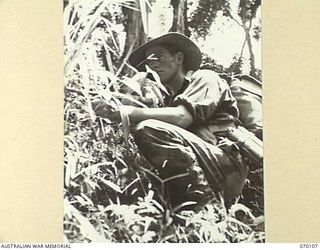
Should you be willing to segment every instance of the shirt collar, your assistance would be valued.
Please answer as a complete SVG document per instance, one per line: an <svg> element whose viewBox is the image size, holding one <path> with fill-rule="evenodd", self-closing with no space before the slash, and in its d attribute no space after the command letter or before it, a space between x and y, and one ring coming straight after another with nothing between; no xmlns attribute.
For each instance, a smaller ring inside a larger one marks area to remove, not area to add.
<svg viewBox="0 0 320 250"><path fill-rule="evenodd" d="M189 83L191 81L192 73L193 75L194 71L190 70L186 73L185 78Z"/></svg>

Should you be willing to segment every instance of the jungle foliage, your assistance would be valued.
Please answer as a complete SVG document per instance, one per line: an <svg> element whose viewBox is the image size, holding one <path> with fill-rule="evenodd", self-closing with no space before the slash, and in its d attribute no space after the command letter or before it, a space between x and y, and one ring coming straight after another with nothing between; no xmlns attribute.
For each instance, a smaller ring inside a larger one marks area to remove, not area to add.
<svg viewBox="0 0 320 250"><path fill-rule="evenodd" d="M147 20L148 9L151 4L148 0L131 1L127 0L85 0L71 1L64 0L64 21L65 96L64 105L64 233L66 242L264 242L262 170L251 170L243 196L228 208L221 197L215 197L205 205L196 207L192 210L184 209L190 204L186 202L174 208L165 203L161 192L154 186L148 164L139 153L126 123L116 124L106 118L97 117L91 105L93 99L100 98L109 103L112 108L118 109L126 99L138 106L146 106L130 96L131 91L142 96L139 84L123 73L129 70L136 73L126 60L133 46L121 49L119 31L125 30L124 24L128 23L128 11L140 13L142 20ZM235 71L231 64L229 71ZM200 8L196 14L201 12ZM221 70L228 73L226 69Z"/></svg>

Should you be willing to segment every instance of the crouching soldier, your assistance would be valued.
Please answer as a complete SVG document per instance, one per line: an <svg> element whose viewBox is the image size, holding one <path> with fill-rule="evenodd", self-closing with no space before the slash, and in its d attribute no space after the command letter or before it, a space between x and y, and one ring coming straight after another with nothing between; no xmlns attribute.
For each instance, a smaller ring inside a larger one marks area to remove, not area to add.
<svg viewBox="0 0 320 250"><path fill-rule="evenodd" d="M121 107L129 118L131 124L136 124L136 128L133 133L140 152L157 171L160 178L166 180L165 185L168 199L173 206L178 205L186 201L204 199L211 193L222 193L225 200L230 201L241 193L248 170L243 164L238 154L233 154L231 147L224 143L228 128L236 128L236 123L239 113L236 102L227 83L214 72L209 70L199 70L202 58L200 50L190 39L179 33L169 33L149 41L133 51L129 58L129 63L140 71L146 70L146 65L157 73L162 83L166 88L168 93L164 99L164 106L157 108L143 108L128 106ZM105 112L101 109L97 114L116 121L121 121L119 111ZM192 70L192 75L186 74ZM189 195L193 193L198 196Z"/></svg>

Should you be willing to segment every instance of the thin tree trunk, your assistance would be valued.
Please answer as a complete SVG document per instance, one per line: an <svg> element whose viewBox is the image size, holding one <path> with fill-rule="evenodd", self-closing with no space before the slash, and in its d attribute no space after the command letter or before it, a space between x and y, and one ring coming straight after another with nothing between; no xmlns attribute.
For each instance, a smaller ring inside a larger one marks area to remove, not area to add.
<svg viewBox="0 0 320 250"><path fill-rule="evenodd" d="M250 75L251 75L255 77L255 58L253 50L252 45L250 34L250 28L247 27L246 26L244 23L243 26L242 26L245 32L247 44L249 52L250 60L250 68L251 66ZM252 25L248 26L250 27Z"/></svg>
<svg viewBox="0 0 320 250"><path fill-rule="evenodd" d="M134 48L136 48L147 41L147 34L144 33L143 25L142 22L141 13L138 11L126 8L123 8L123 12L126 17L127 21L127 25L125 25L126 37L125 45L123 54L122 59L124 59L129 51L133 43L134 43L133 49ZM133 73L126 67L125 67L122 73L131 75ZM136 1L134 7L140 9L139 6L139 1Z"/></svg>
<svg viewBox="0 0 320 250"><path fill-rule="evenodd" d="M245 33L245 39L246 37L244 44L246 43L248 47L250 59L250 75L256 77L256 75L255 70L256 72L255 65L255 58L253 50L252 45L250 34L250 32L252 24L252 19L248 20L246 20L246 18L244 8L247 8L246 12L250 6L248 6L248 3L250 2L245 1L241 3L241 0L238 7L242 10L239 15L241 20L241 23L237 20L231 15L231 17L238 25L242 27ZM246 23L249 22L249 24L247 27ZM242 54L243 50L243 48L241 51Z"/></svg>
<svg viewBox="0 0 320 250"><path fill-rule="evenodd" d="M246 37L244 41L241 49L239 58L242 58L244 50L247 40L247 39Z"/></svg>
<svg viewBox="0 0 320 250"><path fill-rule="evenodd" d="M187 8L187 0L171 0L171 4L173 7L173 21L172 26L170 30L171 31L175 32L179 32L188 36L190 36L190 32L187 27L186 23L187 19L186 20Z"/></svg>

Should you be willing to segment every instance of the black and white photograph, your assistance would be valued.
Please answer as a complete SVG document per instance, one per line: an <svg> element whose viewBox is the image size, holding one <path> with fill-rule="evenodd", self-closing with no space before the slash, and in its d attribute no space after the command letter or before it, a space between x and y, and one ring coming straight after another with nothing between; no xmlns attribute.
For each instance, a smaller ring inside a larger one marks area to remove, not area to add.
<svg viewBox="0 0 320 250"><path fill-rule="evenodd" d="M261 16L261 0L63 0L64 84L64 158L63 171L64 187L63 191L64 211L63 222L64 243L265 243L265 193L264 189L262 89L261 44L262 23Z"/></svg>

